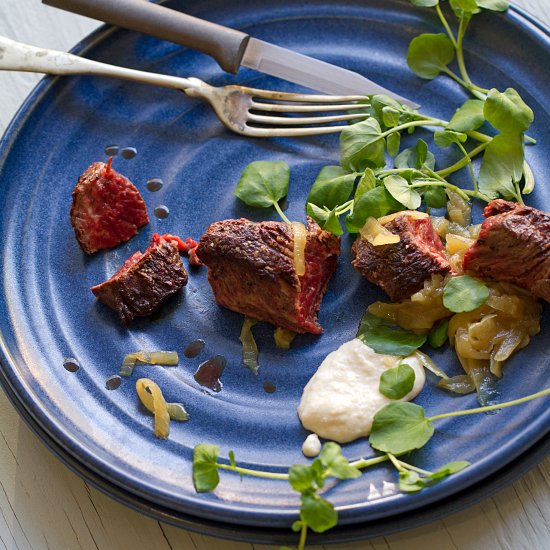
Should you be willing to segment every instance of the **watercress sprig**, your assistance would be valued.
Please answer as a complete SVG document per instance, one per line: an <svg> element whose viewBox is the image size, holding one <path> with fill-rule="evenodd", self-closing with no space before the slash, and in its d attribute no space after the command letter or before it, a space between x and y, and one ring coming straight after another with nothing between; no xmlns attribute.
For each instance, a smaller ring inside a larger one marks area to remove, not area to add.
<svg viewBox="0 0 550 550"><path fill-rule="evenodd" d="M244 468L237 465L233 451L229 451L229 464L220 461L218 445L200 444L193 449L193 482L197 492L214 492L220 481L219 470L233 471L242 476L246 475L290 482L291 487L300 495L299 519L293 523L292 530L300 533L298 550L305 548L308 529L321 533L335 526L339 516L333 505L319 494L323 490L326 480L331 477L341 480L355 479L361 476L363 470L388 461L395 467L399 475L399 488L404 492L417 492L471 465L466 461L452 461L433 472L405 462L399 457L416 449L422 448L431 438L435 432L434 421L450 417L484 413L521 404L550 394L550 388L531 395L496 405L447 412L427 418L423 408L413 403L394 401L380 410L375 416L369 440L370 446L384 454L371 458L363 458L350 462L343 456L341 447L333 442L325 443L318 458L308 464L298 464L291 466L285 473Z"/></svg>

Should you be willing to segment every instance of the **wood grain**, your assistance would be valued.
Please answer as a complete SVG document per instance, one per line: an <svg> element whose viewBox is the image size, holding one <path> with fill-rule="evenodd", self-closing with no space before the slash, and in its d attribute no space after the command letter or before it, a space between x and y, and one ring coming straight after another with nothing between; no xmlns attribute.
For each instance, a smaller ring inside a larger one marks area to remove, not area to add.
<svg viewBox="0 0 550 550"><path fill-rule="evenodd" d="M266 550L277 547L227 541L188 532L146 517L123 506L88 485L65 467L50 453L19 418L4 394L0 392L0 549L19 550L63 549L106 550ZM550 548L550 458L546 460L520 480L474 507L423 527L384 537L356 543L325 546L334 550L546 550ZM67 49L97 26L95 22L48 8L33 0L3 0L0 4L0 34L46 47ZM35 75L16 73L0 74L0 134L4 130L19 105L39 78ZM550 0L517 0L518 4L550 25Z"/></svg>

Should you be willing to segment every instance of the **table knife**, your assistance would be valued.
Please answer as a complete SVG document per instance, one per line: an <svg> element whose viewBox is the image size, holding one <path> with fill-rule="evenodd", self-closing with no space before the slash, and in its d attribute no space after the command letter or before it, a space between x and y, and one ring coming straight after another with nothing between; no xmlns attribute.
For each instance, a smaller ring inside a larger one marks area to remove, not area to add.
<svg viewBox="0 0 550 550"><path fill-rule="evenodd" d="M289 81L314 90L334 95L359 95L384 94L413 108L419 108L417 104L381 86L357 73L255 38L243 32L225 27L145 0L42 0L45 4L125 28L147 34L200 51L213 57L225 71L236 74L238 69L242 66Z"/></svg>

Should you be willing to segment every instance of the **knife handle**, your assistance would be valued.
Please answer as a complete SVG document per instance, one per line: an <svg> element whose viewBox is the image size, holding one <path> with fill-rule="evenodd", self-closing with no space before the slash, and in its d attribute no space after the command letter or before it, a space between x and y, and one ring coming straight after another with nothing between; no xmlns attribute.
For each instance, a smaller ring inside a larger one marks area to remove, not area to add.
<svg viewBox="0 0 550 550"><path fill-rule="evenodd" d="M82 15L124 28L140 32L173 42L207 54L214 58L225 71L235 74L239 68L249 36L245 33L210 22L143 0L64 0L42 0L44 4Z"/></svg>

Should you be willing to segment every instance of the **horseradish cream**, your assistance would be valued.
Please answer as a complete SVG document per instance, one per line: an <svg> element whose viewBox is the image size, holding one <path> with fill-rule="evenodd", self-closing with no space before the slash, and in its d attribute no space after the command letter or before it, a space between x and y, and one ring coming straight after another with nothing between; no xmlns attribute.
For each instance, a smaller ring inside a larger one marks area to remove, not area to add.
<svg viewBox="0 0 550 550"><path fill-rule="evenodd" d="M397 366L401 357L377 354L358 338L345 343L339 348L327 356L304 389L298 409L298 415L304 427L320 437L341 443L345 443L369 434L372 426L373 418L376 412L392 401L379 392L380 377L384 370ZM408 401L416 397L422 389L425 382L425 374L423 366L415 356L408 356L405 362L415 370L415 380L413 388L401 401Z"/></svg>

